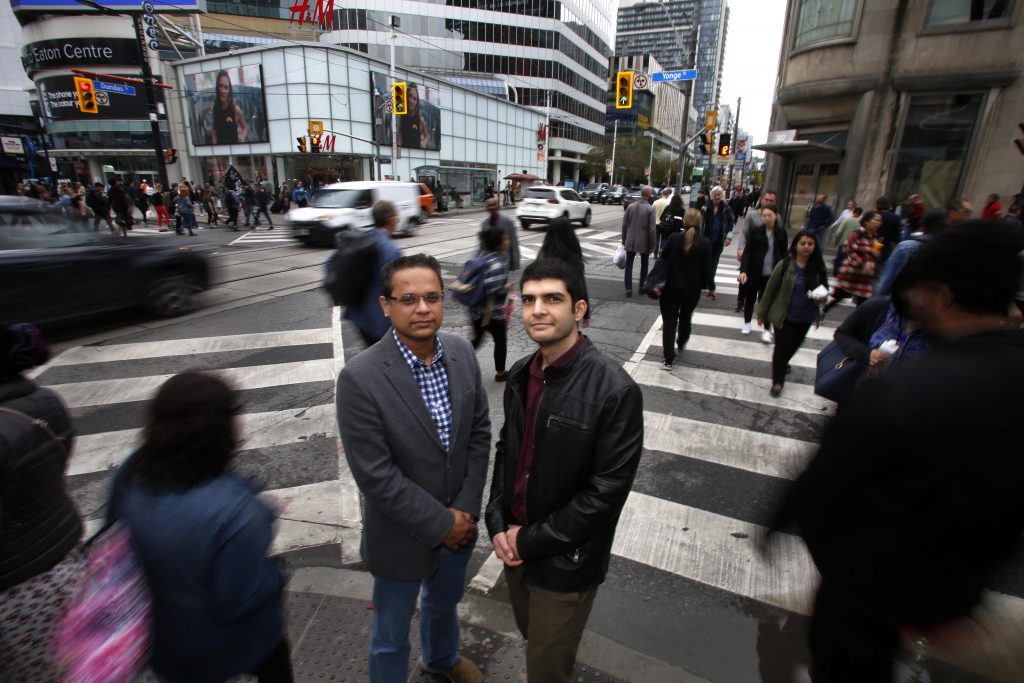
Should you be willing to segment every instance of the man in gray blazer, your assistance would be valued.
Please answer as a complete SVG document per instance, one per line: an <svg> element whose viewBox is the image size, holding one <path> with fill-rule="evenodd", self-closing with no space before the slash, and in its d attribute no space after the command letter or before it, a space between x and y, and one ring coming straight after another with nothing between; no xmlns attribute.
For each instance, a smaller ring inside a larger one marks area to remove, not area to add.
<svg viewBox="0 0 1024 683"><path fill-rule="evenodd" d="M433 257L420 254L400 258L383 267L380 304L393 327L380 341L351 360L340 374L337 387L337 415L346 458L365 501L361 554L374 578L374 610L369 659L370 683L405 683L408 678L410 620L420 596L422 656L418 668L458 683L479 683L484 679L478 667L459 653L459 625L456 609L464 591L467 563L473 549L489 460L491 434L487 400L474 350L464 338L439 332L444 316L443 284L439 264Z"/></svg>

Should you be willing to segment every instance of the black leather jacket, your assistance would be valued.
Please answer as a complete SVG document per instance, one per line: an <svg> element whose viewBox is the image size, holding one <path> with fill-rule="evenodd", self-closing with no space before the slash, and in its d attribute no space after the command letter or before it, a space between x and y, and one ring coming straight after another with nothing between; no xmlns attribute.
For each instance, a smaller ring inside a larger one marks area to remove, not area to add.
<svg viewBox="0 0 1024 683"><path fill-rule="evenodd" d="M526 490L526 523L516 538L519 556L524 560L524 580L530 584L560 593L588 590L605 580L615 529L639 465L644 435L642 391L618 364L601 354L587 339L567 364L545 369L545 387L538 411L533 465ZM518 361L511 370L504 398L505 421L496 448L495 467L485 519L491 537L508 529L510 506L522 444L526 394L532 355Z"/></svg>

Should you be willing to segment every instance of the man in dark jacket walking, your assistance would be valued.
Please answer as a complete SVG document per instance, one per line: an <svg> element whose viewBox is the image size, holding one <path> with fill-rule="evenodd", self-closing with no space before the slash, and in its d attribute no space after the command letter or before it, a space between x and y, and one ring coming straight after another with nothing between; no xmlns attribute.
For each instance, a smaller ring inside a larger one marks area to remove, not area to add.
<svg viewBox="0 0 1024 683"><path fill-rule="evenodd" d="M901 633L940 632L969 614L979 603L994 569L1018 548L1024 528L1024 459L1018 454L1019 424L1015 418L1024 385L1024 343L1008 313L1022 272L1019 256L1024 240L1008 227L972 221L948 229L920 247L900 277L893 297L936 343L924 356L894 368L859 386L826 430L820 450L808 468L796 481L772 526L775 530L795 521L822 576L809 632L815 683L878 683L891 681Z"/></svg>
<svg viewBox="0 0 1024 683"><path fill-rule="evenodd" d="M720 186L715 186L711 191L711 200L706 206L704 212L704 224L702 230L702 235L711 241L713 269L716 274L723 248L732 242L730 236L734 226L734 215L723 198L724 192Z"/></svg>
<svg viewBox="0 0 1024 683"><path fill-rule="evenodd" d="M94 187L86 194L85 203L94 212L94 231L98 231L101 220L105 220L111 232L115 232L110 215L110 202L108 197L104 191L104 186L102 182L96 182Z"/></svg>
<svg viewBox="0 0 1024 683"><path fill-rule="evenodd" d="M527 641L527 672L530 683L568 683L575 680L576 653L599 586L604 581L616 527L640 461L644 427L641 389L617 363L601 354L577 329L587 309L583 279L571 265L559 259L541 259L524 269L521 284L523 320L528 334L540 347L535 353L517 362L510 372L504 398L505 421L498 441L486 522L497 555L503 562L517 626Z"/></svg>
<svg viewBox="0 0 1024 683"><path fill-rule="evenodd" d="M271 198L270 194L263 183L260 183L255 193L256 208L254 211L254 227L260 225L259 217L262 213L266 218L269 226L268 230L273 230L274 228L268 208Z"/></svg>
<svg viewBox="0 0 1024 683"><path fill-rule="evenodd" d="M121 180L115 178L111 183L109 194L109 199L111 208L114 212L117 222L121 227L122 236L127 236L127 231L132 229L133 222L132 211L132 204Z"/></svg>

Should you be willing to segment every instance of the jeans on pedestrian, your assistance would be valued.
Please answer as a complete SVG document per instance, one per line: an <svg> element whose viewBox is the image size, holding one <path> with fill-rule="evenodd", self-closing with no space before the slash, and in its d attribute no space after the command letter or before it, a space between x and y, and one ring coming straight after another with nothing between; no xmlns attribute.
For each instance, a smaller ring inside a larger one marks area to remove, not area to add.
<svg viewBox="0 0 1024 683"><path fill-rule="evenodd" d="M717 275L717 272L721 255L724 249L724 242L717 242L712 244L712 272L713 276Z"/></svg>
<svg viewBox="0 0 1024 683"><path fill-rule="evenodd" d="M483 317L472 321L474 333L472 344L474 349L478 348L482 341L485 331L489 331L494 341L494 350L493 355L496 372L504 372L506 368L507 350L507 328L505 320L489 320L487 326L483 325Z"/></svg>
<svg viewBox="0 0 1024 683"><path fill-rule="evenodd" d="M633 271L634 260L638 253L630 250L627 254L625 269L625 287L626 291L632 291ZM644 290L648 272L649 258L649 253L639 253L641 263L640 272L640 289Z"/></svg>
<svg viewBox="0 0 1024 683"><path fill-rule="evenodd" d="M666 288L659 299L659 305L662 317L662 344L665 363L673 363L676 355L676 346L683 349L691 336L693 314L700 300L701 290L689 289Z"/></svg>
<svg viewBox="0 0 1024 683"><path fill-rule="evenodd" d="M449 669L459 660L459 625L457 606L463 596L467 564L472 551L454 552L442 547L438 564L433 574L421 580L403 581L374 576L373 602L374 606L369 659L369 679L371 683L406 683L409 675L408 669L410 652L409 633L411 620L418 596L420 599L420 636L422 651L421 659L432 669Z"/></svg>
<svg viewBox="0 0 1024 683"><path fill-rule="evenodd" d="M745 323L751 323L756 302L764 295L765 289L770 276L754 273L750 273L744 288L745 295L744 300L744 319Z"/></svg>
<svg viewBox="0 0 1024 683"><path fill-rule="evenodd" d="M790 361L802 344L812 324L793 322L787 318L782 326L774 330L775 344L772 359L772 377L773 385L784 385L786 369Z"/></svg>
<svg viewBox="0 0 1024 683"><path fill-rule="evenodd" d="M267 206L259 206L254 211L254 221L257 227L260 223L259 217L262 213L266 218L268 225L273 226L272 220L268 210Z"/></svg>
<svg viewBox="0 0 1024 683"><path fill-rule="evenodd" d="M193 228L195 224L195 214L180 214L181 218L181 229L188 231L190 235L194 234L193 232Z"/></svg>

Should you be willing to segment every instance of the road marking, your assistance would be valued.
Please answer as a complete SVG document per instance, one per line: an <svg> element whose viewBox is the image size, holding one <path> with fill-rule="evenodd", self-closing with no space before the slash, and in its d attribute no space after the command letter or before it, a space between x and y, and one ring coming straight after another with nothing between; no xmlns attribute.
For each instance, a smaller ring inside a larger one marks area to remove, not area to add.
<svg viewBox="0 0 1024 683"><path fill-rule="evenodd" d="M532 259L536 259L537 252L530 248L524 246L520 246L520 250L521 258Z"/></svg>
<svg viewBox="0 0 1024 683"><path fill-rule="evenodd" d="M284 242L293 243L297 241L292 237L291 231L285 228L275 228L274 231L264 231L250 230L228 244L233 245L240 243L265 243Z"/></svg>
<svg viewBox="0 0 1024 683"><path fill-rule="evenodd" d="M698 310L694 314L692 320L693 324L733 330L738 330L742 325L742 316L714 314L702 312ZM833 327L823 326L819 328L812 327L808 333L807 337L811 339L826 341L830 341L834 338L835 328Z"/></svg>
<svg viewBox="0 0 1024 683"><path fill-rule="evenodd" d="M587 250L599 253L608 256L612 256L616 253L616 249L586 242L585 241L580 243L581 248Z"/></svg>
<svg viewBox="0 0 1024 683"><path fill-rule="evenodd" d="M68 349L51 361L50 367L56 366L119 361L128 361L148 358L171 357L209 353L275 348L313 344L327 344L332 342L331 329L319 328L245 334L214 337L206 337L100 346L79 346Z"/></svg>
<svg viewBox="0 0 1024 683"><path fill-rule="evenodd" d="M52 385L48 387L60 395L68 406L74 408L107 405L151 399L158 389L172 374ZM227 381L236 391L332 380L333 363L330 359L213 370L209 371Z"/></svg>
<svg viewBox="0 0 1024 683"><path fill-rule="evenodd" d="M305 408L297 407L290 410L242 414L243 434L239 447L240 451L286 445L319 436L335 436L336 430L335 406L331 404ZM66 475L76 475L106 471L119 465L140 442L143 429L128 429L81 436L76 439L75 446Z"/></svg>
<svg viewBox="0 0 1024 683"><path fill-rule="evenodd" d="M621 239L621 232L613 232L607 231L605 232L597 232L593 234L587 236L587 239L600 240Z"/></svg>
<svg viewBox="0 0 1024 683"><path fill-rule="evenodd" d="M337 498L341 525L350 528L361 529L362 521L360 492L345 457L343 445L339 433L337 441L340 493ZM332 333L334 345L333 369L336 380L345 366L345 352L340 307L332 307ZM360 561L359 546L349 548L344 542L341 551L344 562L349 563ZM331 395L337 400L335 388ZM336 424L337 416L336 411L333 416Z"/></svg>

